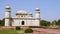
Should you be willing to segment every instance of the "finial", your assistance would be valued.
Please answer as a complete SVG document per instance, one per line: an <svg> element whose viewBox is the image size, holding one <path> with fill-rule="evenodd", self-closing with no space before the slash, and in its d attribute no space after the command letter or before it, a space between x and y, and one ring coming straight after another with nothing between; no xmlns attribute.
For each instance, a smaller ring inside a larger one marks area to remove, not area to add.
<svg viewBox="0 0 60 34"><path fill-rule="evenodd" d="M8 5L4 8L10 8L10 6Z"/></svg>
<svg viewBox="0 0 60 34"><path fill-rule="evenodd" d="M40 9L38 8L36 8L35 11L40 11Z"/></svg>

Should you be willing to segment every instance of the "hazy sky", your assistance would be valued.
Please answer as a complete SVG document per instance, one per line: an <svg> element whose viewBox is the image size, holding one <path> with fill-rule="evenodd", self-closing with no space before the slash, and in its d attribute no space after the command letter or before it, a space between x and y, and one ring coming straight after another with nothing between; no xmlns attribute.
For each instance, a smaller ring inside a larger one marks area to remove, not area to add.
<svg viewBox="0 0 60 34"><path fill-rule="evenodd" d="M16 12L20 10L21 9L23 9L27 11L28 12L32 12L34 17L35 8L38 8L36 7L40 8L41 12L40 10L40 15L41 19L47 20L50 21L56 20L60 19L60 0L0 0L0 19L1 19L5 17L5 6L7 5L11 6L11 13L12 17L15 17Z"/></svg>

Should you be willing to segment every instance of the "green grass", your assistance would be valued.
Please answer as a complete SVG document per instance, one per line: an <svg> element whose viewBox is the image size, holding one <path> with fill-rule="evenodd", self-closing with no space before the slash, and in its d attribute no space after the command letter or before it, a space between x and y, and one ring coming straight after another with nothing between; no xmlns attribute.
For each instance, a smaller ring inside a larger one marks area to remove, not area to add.
<svg viewBox="0 0 60 34"><path fill-rule="evenodd" d="M24 34L24 30L0 30L0 34Z"/></svg>
<svg viewBox="0 0 60 34"><path fill-rule="evenodd" d="M0 34L20 34L15 30L0 30Z"/></svg>
<svg viewBox="0 0 60 34"><path fill-rule="evenodd" d="M16 31L20 34L24 34L24 30L18 30Z"/></svg>

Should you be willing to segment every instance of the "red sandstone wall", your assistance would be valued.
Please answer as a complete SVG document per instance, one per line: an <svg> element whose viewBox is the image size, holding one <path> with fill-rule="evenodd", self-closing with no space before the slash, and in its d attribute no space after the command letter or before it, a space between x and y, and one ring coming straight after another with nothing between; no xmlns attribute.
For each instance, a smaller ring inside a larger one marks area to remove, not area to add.
<svg viewBox="0 0 60 34"><path fill-rule="evenodd" d="M16 27L14 26L6 26L8 27L4 26L0 26L0 30L16 30ZM30 27L26 26L20 26L21 30L24 30Z"/></svg>
<svg viewBox="0 0 60 34"><path fill-rule="evenodd" d="M0 30L15 30L15 27L12 27L8 26L10 27L0 26Z"/></svg>

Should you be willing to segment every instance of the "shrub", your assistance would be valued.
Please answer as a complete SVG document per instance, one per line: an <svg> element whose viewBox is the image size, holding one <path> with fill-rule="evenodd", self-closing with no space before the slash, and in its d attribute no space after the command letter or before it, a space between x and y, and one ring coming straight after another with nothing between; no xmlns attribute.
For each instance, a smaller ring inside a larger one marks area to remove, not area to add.
<svg viewBox="0 0 60 34"><path fill-rule="evenodd" d="M25 30L25 33L33 33L33 30L30 28L29 28Z"/></svg>
<svg viewBox="0 0 60 34"><path fill-rule="evenodd" d="M20 30L20 26L16 26L16 30Z"/></svg>

